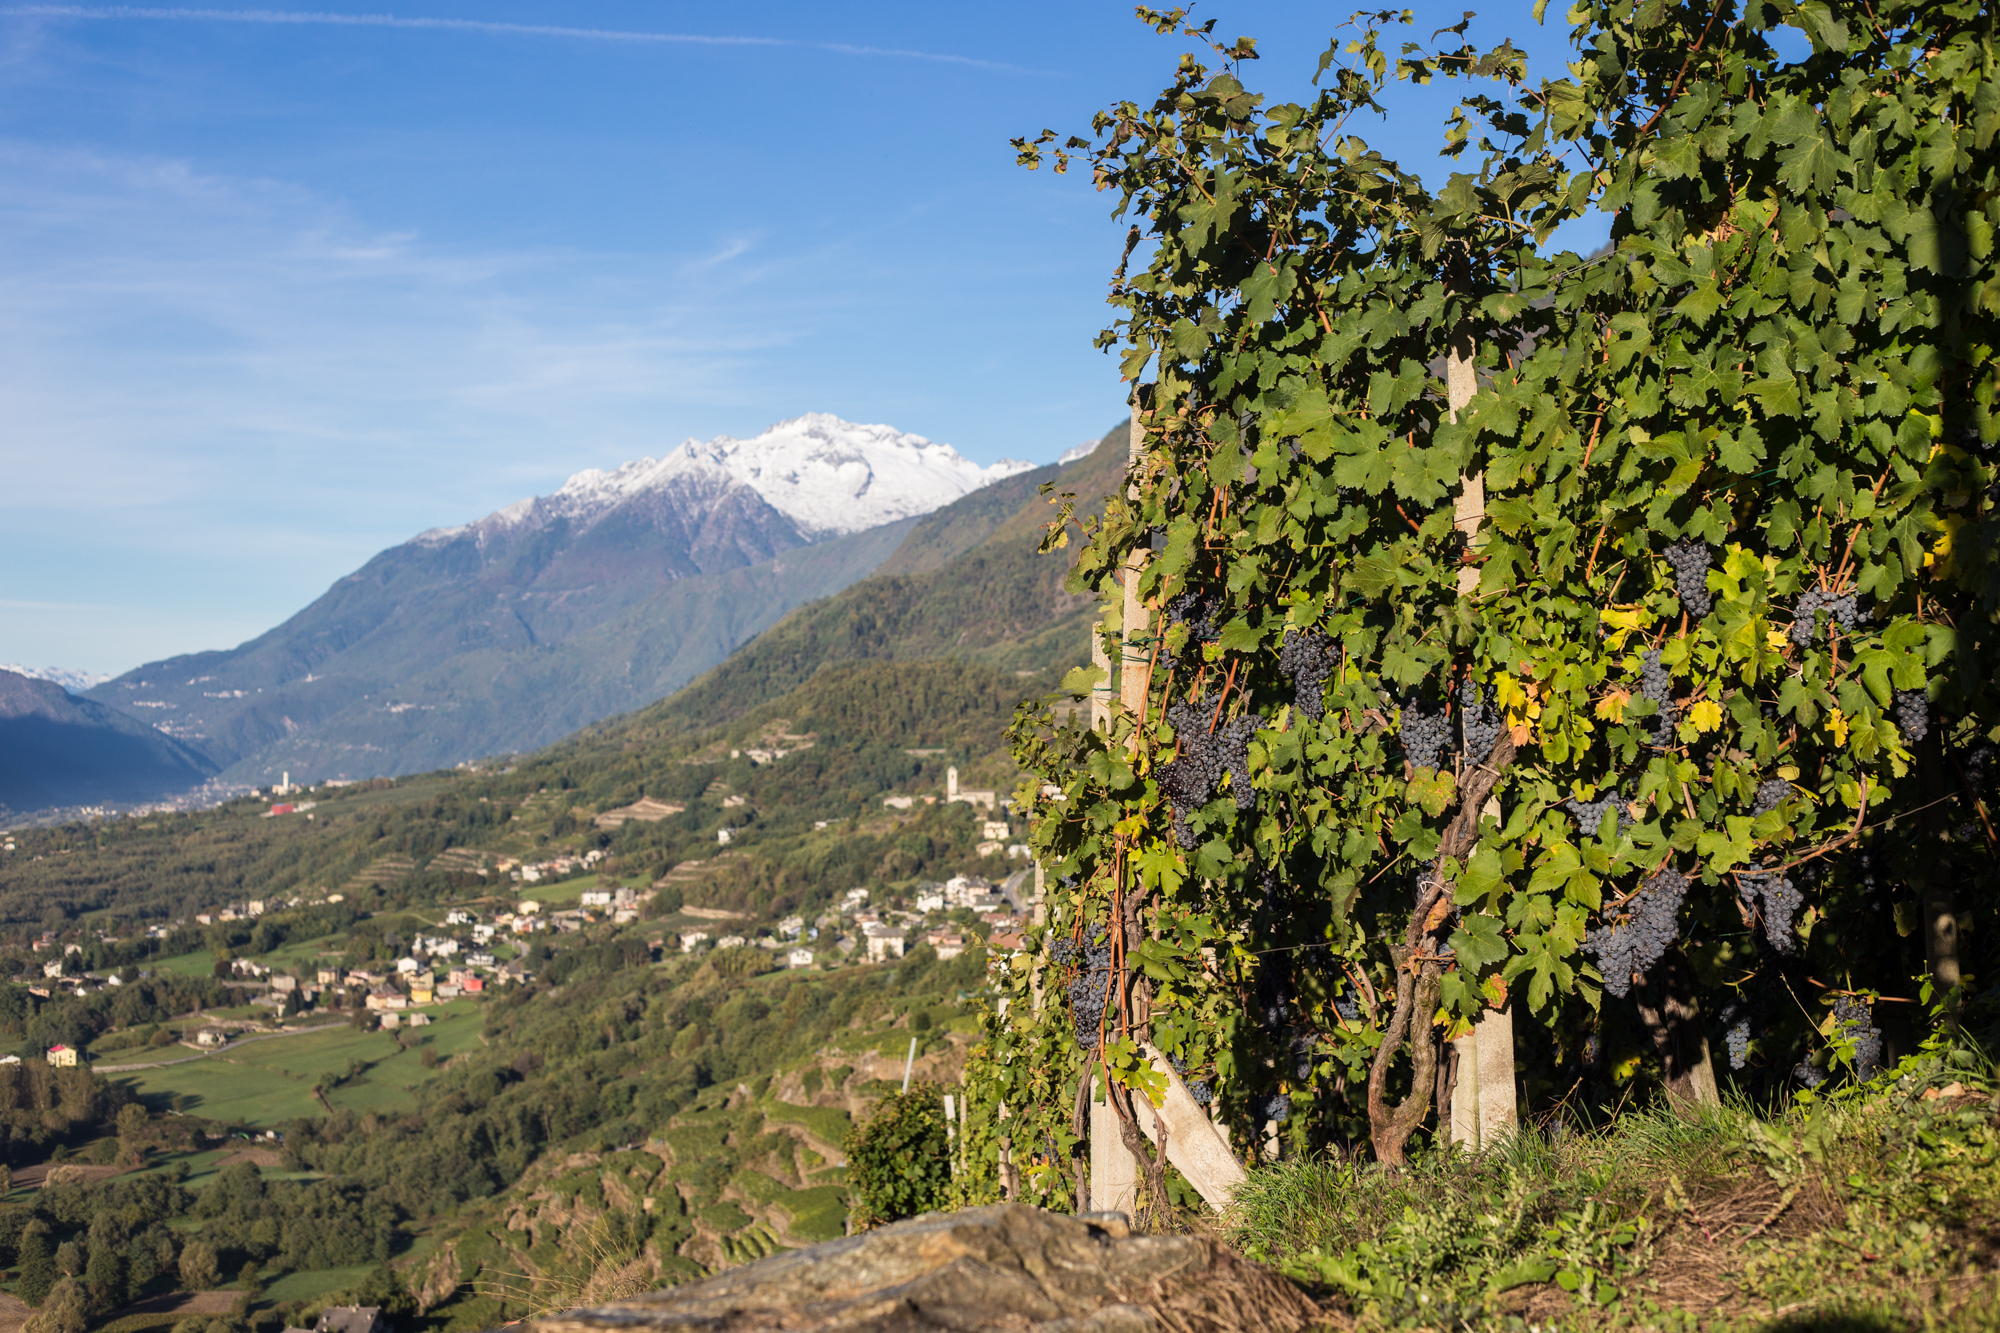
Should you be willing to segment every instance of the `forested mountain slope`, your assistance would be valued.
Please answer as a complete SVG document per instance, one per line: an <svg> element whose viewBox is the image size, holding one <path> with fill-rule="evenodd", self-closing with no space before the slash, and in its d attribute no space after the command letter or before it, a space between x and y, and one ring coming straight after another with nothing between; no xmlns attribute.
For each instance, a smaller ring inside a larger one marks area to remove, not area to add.
<svg viewBox="0 0 2000 1333"><path fill-rule="evenodd" d="M724 659L795 606L836 592L881 566L920 517L965 499L964 522L932 527L952 534L911 554L917 563L954 552L1034 491L1019 481L1025 462L977 467L941 443L819 414L780 424L752 440L690 442L661 459L579 473L554 495L530 498L465 525L428 532L380 553L283 624L236 648L153 662L93 689L91 697L182 740L239 781L394 775L546 745L588 722L658 700Z"/></svg>
<svg viewBox="0 0 2000 1333"><path fill-rule="evenodd" d="M143 801L198 785L216 771L203 755L142 723L94 701L69 694L59 685L0 669L0 813L109 801Z"/></svg>
<svg viewBox="0 0 2000 1333"><path fill-rule="evenodd" d="M795 610L720 666L655 706L584 729L566 745L586 746L614 736L629 741L682 734L737 717L795 688L832 663L862 660L907 661L938 657L977 663L1019 676L1030 694L1054 689L1065 670L1088 660L1088 626L1097 618L1093 602L1063 590L1068 554L1038 555L1037 547L1054 512L1037 491L1044 482L1080 496L1085 512L1122 482L1128 427L1121 422L1084 458L1012 479L920 520L878 572L833 596Z"/></svg>

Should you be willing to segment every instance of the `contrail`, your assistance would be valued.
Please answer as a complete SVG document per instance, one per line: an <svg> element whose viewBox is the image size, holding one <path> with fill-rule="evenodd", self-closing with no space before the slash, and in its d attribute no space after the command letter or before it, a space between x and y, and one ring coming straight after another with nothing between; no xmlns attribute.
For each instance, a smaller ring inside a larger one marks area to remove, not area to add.
<svg viewBox="0 0 2000 1333"><path fill-rule="evenodd" d="M814 49L846 55L910 59L954 64L1010 73L1037 73L1022 67L964 56L923 51L765 37L652 32L461 19L297 11L33 4L0 7L0 16L108 20L122 19L381 28L470 32L638 44L663 44Z"/></svg>

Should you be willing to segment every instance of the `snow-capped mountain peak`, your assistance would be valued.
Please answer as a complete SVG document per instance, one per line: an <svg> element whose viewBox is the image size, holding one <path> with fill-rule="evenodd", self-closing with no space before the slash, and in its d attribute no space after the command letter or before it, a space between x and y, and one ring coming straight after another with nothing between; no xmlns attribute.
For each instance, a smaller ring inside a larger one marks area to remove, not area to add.
<svg viewBox="0 0 2000 1333"><path fill-rule="evenodd" d="M15 664L0 664L0 671L10 672L33 679L45 680L58 685L71 694L79 694L113 678L107 675L56 667L32 668Z"/></svg>
<svg viewBox="0 0 2000 1333"><path fill-rule="evenodd" d="M1032 468L1033 464L1010 459L982 468L947 445L886 426L850 423L827 413L812 413L776 424L749 440L723 436L705 442L689 439L660 459L642 458L609 470L590 468L574 474L552 496L519 501L474 524L426 532L419 540L429 545L449 540L472 528L490 531L515 527L541 516L567 518L574 526L586 528L627 501L650 492L688 487L719 494L738 484L751 488L810 540L848 534L931 511L989 483Z"/></svg>

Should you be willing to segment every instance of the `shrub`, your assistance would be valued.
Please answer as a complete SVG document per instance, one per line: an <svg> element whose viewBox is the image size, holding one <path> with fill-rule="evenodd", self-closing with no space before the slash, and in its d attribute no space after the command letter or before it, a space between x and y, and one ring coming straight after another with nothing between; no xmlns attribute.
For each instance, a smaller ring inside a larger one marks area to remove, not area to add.
<svg viewBox="0 0 2000 1333"><path fill-rule="evenodd" d="M922 1083L908 1092L884 1097L870 1118L849 1135L843 1148L849 1159L849 1183L854 1227L857 1231L945 1206L949 1179L949 1149L940 1088Z"/></svg>

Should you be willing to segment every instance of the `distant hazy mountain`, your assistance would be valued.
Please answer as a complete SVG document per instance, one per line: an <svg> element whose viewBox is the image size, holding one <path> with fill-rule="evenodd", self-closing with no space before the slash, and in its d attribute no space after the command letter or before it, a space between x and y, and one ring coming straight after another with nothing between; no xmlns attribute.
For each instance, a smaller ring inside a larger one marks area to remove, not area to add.
<svg viewBox="0 0 2000 1333"><path fill-rule="evenodd" d="M49 681L59 685L72 694L80 694L113 678L107 675L56 667L33 668L11 663L0 663L0 672L9 672L32 679Z"/></svg>
<svg viewBox="0 0 2000 1333"><path fill-rule="evenodd" d="M139 721L96 702L69 694L59 685L0 668L0 806L20 813L55 806L148 800L194 788L215 772L215 766L201 755Z"/></svg>
<svg viewBox="0 0 2000 1333"><path fill-rule="evenodd" d="M1014 461L983 468L923 437L814 414L781 423L751 440L688 441L664 457L579 473L552 495L526 499L469 524L432 530L381 553L281 626L237 648L154 662L90 690L90 697L143 719L205 754L232 780L262 782L288 770L295 780L412 772L548 743L591 721L660 699L718 662L796 605L829 595L872 572L898 546L913 519L1030 468Z"/></svg>

